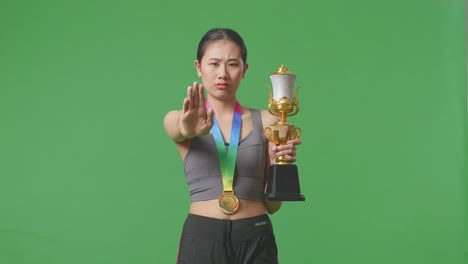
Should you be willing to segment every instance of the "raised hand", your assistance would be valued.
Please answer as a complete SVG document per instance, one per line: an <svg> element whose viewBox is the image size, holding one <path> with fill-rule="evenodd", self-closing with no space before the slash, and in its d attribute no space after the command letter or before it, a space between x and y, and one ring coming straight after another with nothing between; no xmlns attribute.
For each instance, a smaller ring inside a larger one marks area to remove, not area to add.
<svg viewBox="0 0 468 264"><path fill-rule="evenodd" d="M187 138L191 138L196 136L208 134L210 130L213 125L213 117L214 113L211 108L207 109L205 105L205 101L204 90L203 85L196 82L193 82L193 87L189 86L187 89L187 96L184 100L182 109L180 113L179 120L179 129L181 136Z"/></svg>

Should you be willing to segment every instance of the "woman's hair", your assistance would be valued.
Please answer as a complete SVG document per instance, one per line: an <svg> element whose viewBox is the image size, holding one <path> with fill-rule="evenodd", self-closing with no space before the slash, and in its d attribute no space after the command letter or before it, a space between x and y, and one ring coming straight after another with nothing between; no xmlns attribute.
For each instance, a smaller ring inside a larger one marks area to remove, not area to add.
<svg viewBox="0 0 468 264"><path fill-rule="evenodd" d="M247 49L245 44L242 38L238 33L231 29L225 28L215 28L208 31L202 38L199 43L197 53L197 59L200 63L203 56L208 45L214 41L219 40L228 40L236 44L240 48L241 52L241 56L244 63L244 65L247 61Z"/></svg>

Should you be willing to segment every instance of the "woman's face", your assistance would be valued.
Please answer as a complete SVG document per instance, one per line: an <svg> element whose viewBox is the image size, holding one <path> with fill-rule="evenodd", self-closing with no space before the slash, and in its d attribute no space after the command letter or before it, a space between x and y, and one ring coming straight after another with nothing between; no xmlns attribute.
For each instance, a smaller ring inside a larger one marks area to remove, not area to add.
<svg viewBox="0 0 468 264"><path fill-rule="evenodd" d="M226 40L219 40L211 42L206 48L200 63L197 59L195 65L198 75L202 80L203 85L210 95L220 99L225 99L235 95L241 80L245 75L248 65L243 62L240 48L233 42Z"/></svg>

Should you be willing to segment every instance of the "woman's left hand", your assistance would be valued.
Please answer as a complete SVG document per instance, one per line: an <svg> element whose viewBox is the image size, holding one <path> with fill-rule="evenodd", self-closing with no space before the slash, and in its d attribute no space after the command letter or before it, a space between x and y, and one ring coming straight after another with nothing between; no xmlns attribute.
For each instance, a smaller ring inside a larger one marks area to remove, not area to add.
<svg viewBox="0 0 468 264"><path fill-rule="evenodd" d="M281 145L277 146L273 143L269 141L269 150L270 162L271 164L275 164L275 159L280 156L285 156L286 159L292 162L296 162L296 151L297 147L296 146L301 144L303 142L299 139L294 139L287 141L286 145Z"/></svg>

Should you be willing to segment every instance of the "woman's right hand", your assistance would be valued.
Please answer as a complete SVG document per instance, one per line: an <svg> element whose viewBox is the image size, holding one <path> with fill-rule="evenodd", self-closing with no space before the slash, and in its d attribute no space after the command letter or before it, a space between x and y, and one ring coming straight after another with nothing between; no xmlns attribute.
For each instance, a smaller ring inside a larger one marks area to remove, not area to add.
<svg viewBox="0 0 468 264"><path fill-rule="evenodd" d="M191 138L196 136L205 135L209 133L213 124L213 119L214 113L211 108L207 109L205 103L204 89L202 84L197 83L199 82L194 82L193 87L189 86L187 89L187 96L184 100L182 109L180 112L178 127L179 126L180 135L185 138Z"/></svg>

